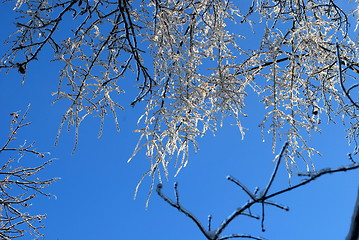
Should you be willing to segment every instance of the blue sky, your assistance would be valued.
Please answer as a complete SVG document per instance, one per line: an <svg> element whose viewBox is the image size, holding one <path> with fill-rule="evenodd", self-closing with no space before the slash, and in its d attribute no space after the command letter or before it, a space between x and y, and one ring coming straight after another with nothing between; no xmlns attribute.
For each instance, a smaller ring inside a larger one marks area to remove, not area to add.
<svg viewBox="0 0 359 240"><path fill-rule="evenodd" d="M57 88L58 66L54 63L48 63L49 58L44 51L39 61L30 65L25 84L21 85L22 76L15 71L8 73L0 72L0 134L2 142L7 134L10 118L9 113L20 110L24 112L28 104L31 104L28 120L34 123L22 131L18 138L36 142L38 150L51 152L50 158L58 159L41 176L45 178L60 177L62 178L46 190L58 197L54 198L40 197L32 202L32 212L47 214L44 231L45 239L60 240L131 239L135 240L148 239L164 240L205 239L191 221L166 203L154 193L151 198L149 208L144 208L151 179L146 179L140 189L136 200L133 199L136 184L148 167L148 163L144 155L137 156L131 163L127 163L139 136L133 133L142 110L140 104L134 108L128 106L125 111L119 112L121 131L117 132L111 117L107 118L102 138L98 139L99 118L89 118L81 124L79 143L75 155L71 154L74 142L74 134L63 131L58 147L53 147L61 117L67 107L65 102L51 104L54 99L51 95ZM191 154L189 163L176 178L172 177L164 185L163 191L169 196L173 196L173 182L178 181L182 204L205 224L208 214L213 214L213 226L215 227L234 210L248 200L246 196L238 187L226 180L226 175L231 175L242 181L251 189L265 186L273 169L271 148L269 140L263 143L258 125L261 121L259 109L262 105L254 98L248 98L247 103L247 113L250 117L242 123L248 129L243 142L238 130L227 122L214 136L210 134L199 140L200 152ZM227 233L245 233L272 239L343 239L347 234L358 187L358 171L322 177L313 183L302 188L276 198L273 200L290 207L290 211L286 212L273 208L267 208L265 224L267 231L262 234L259 221L242 217L233 222ZM353 149L347 145L342 125L323 126L325 133L314 135L312 141L324 155L314 158L317 169L324 167L334 167L350 163L345 155ZM7 8L1 8L0 12L2 20L0 24L4 36L9 32L11 19ZM281 165L279 175L274 184L273 190L289 186L286 169ZM124 79L129 85L134 79ZM259 215L261 208L254 208Z"/></svg>

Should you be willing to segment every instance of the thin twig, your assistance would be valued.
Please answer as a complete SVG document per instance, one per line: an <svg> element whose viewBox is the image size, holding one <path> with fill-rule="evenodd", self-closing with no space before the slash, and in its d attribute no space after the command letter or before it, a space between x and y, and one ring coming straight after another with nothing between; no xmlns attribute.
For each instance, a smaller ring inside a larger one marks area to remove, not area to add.
<svg viewBox="0 0 359 240"><path fill-rule="evenodd" d="M273 182L276 175L282 158L289 144L287 141L282 148L281 152L280 153L275 167L269 181L267 186L262 194L262 196L266 196Z"/></svg>
<svg viewBox="0 0 359 240"><path fill-rule="evenodd" d="M354 101L350 95L349 91L352 90L353 86L349 89L351 90L346 90L345 85L344 87L344 82L342 74L341 60L340 53L339 45L340 44L336 43L336 53L338 68L338 73L341 87L345 95L354 106L358 109L359 109L359 105Z"/></svg>
<svg viewBox="0 0 359 240"><path fill-rule="evenodd" d="M234 183L240 187L252 200L255 200L256 198L255 194L252 194L248 188L238 180L231 176L227 176L227 180L228 180Z"/></svg>
<svg viewBox="0 0 359 240"><path fill-rule="evenodd" d="M182 206L178 205L162 193L161 188L162 190L162 184L158 184L156 190L158 195L165 201L170 205L178 210L183 213L193 221L204 235L207 237L208 235L208 233L196 217L190 212L184 208Z"/></svg>

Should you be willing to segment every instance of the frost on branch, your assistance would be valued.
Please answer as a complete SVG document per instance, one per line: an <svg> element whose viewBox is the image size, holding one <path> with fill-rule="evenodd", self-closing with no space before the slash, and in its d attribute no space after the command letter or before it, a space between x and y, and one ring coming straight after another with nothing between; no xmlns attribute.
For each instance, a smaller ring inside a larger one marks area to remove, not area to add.
<svg viewBox="0 0 359 240"><path fill-rule="evenodd" d="M133 1L128 0L112 1L88 1L84 0L64 1L56 1L50 2L42 0L26 1L18 0L14 9L20 17L14 21L18 30L8 38L7 43L9 50L1 58L0 68L6 69L17 68L21 73L26 74L27 66L32 64L35 60L39 60L40 52L53 52L55 61L60 62L61 67L58 90L54 93L55 101L64 100L68 103L68 108L63 116L59 131L59 136L64 125L68 124L68 130L74 126L76 136L75 149L78 141L78 129L81 123L87 116L92 115L101 117L100 137L105 117L110 112L113 116L118 130L117 110L122 108L122 103L118 103L118 95L124 92L123 88L118 83L130 72L134 72L137 81L142 81L138 97L133 100L133 104L141 100L150 90L153 84L153 80L144 64L138 44L139 27L135 22L138 18L138 13L132 7ZM51 81L55 76L49 76Z"/></svg>
<svg viewBox="0 0 359 240"><path fill-rule="evenodd" d="M285 157L286 166L291 176L293 168L297 168L296 159L304 160L307 171L314 170L313 154L321 154L308 142L312 133L321 131L320 126L322 122L337 123L336 115L342 115L352 119L358 119L351 104L347 105L340 84L337 68L335 41L340 36L341 55L352 67L347 69L343 77L350 79L350 70L356 71L359 65L356 61L357 51L356 44L348 35L349 24L347 14L333 2L321 1L254 1L247 12L234 2L226 1L154 1L150 6L154 8L150 21L144 24L154 31L148 37L154 60L154 79L156 83L148 100L145 111L140 120L141 128L136 131L142 134L134 154L144 147L152 165L146 174L153 176L162 173L167 177L169 163L173 158L178 171L187 164L189 151L198 149L197 138L206 134L209 130L215 132L227 116L233 117L244 137L244 130L241 121L245 114L245 97L254 90L265 109L263 120L260 125L264 138L271 134L274 153L277 141L284 140L288 142L290 151ZM254 26L255 21L264 28L263 33L251 37L261 38L258 47L254 45L254 50L245 49L240 45L241 39L247 37L238 35L248 24ZM227 28L232 23L235 28Z"/></svg>
<svg viewBox="0 0 359 240"><path fill-rule="evenodd" d="M237 37L226 30L226 21L231 19L238 13L228 1L203 1L194 3L193 1L168 1L166 2L153 2L154 14L154 21L151 17L147 24L153 32L148 36L154 65L154 80L156 84L153 88L144 113L139 121L143 128L137 130L141 135L140 140L136 148L135 153L142 148L146 148L146 154L151 162L151 169L147 174L152 176L156 173L168 175L168 165L173 157L178 173L181 168L186 166L190 150L198 150L197 138L204 135L209 130L214 132L223 118L229 115L234 117L240 130L244 134L240 120L243 108L246 83L233 75L234 55L241 53L236 44ZM210 65L211 69L204 69Z"/></svg>
<svg viewBox="0 0 359 240"><path fill-rule="evenodd" d="M16 21L16 31L7 41L8 50L1 58L0 69L14 69L25 75L32 63L40 59L40 52L51 50L61 68L55 101L66 100L68 107L63 116L59 134L65 125L75 130L77 144L79 126L87 116L97 116L101 118L100 136L106 115L111 113L119 130L117 115L125 105L118 97L124 93L123 78L134 79L138 92L129 105L135 106L142 101L146 104L137 131L141 136L130 160L142 149L149 161L149 169L145 176L162 179L168 177L170 162L177 168L176 173L187 164L190 152L198 149L198 137L217 130L226 118L230 117L244 137L243 117L250 117L245 109L248 98L262 102L264 108L259 110L263 117L260 125L264 139L270 138L275 152L278 141L288 141L290 153L284 157L289 174L296 168L298 159L303 160L307 171L314 170L312 156L319 153L310 142L310 135L321 130L321 124L344 121L350 142L356 142L359 126L356 106L357 98L352 95L356 86L355 78L359 72L358 53L358 43L354 40L356 35L349 22L357 20L334 1L320 0L289 1L285 0L254 0L241 3L237 1L209 0L198 1L188 0L141 0L98 1L82 0L49 2L42 0L23 1L17 0L13 7L20 17ZM344 67L338 72L338 64ZM352 4L353 10L358 11L357 7Z"/></svg>
<svg viewBox="0 0 359 240"><path fill-rule="evenodd" d="M29 144L25 141L22 145L18 145L17 134L25 127L32 123L25 122L27 111L22 115L17 112L11 113L12 119L11 121L9 135L7 139L2 139L3 144L0 148L0 153L2 157L2 163L0 166L0 239L8 240L13 239L38 239L37 237L43 236L40 231L44 226L40 223L47 216L43 215L33 215L28 212L31 208L31 203L33 199L39 195L52 196L42 191L43 189L58 179L54 178L46 180L41 180L40 176L42 171L52 160L43 161L45 154L38 151L34 148L34 144ZM31 163L26 159L33 158ZM3 157L8 156L8 161ZM32 164L35 160L36 164Z"/></svg>

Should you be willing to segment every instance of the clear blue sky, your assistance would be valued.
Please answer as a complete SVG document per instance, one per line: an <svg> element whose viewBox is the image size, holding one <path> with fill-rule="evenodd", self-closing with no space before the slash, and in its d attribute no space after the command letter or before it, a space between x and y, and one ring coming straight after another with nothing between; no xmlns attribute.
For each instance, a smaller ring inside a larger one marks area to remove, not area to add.
<svg viewBox="0 0 359 240"><path fill-rule="evenodd" d="M154 193L151 198L149 209L144 208L151 179L146 179L140 189L137 200L132 199L136 184L148 167L148 163L143 155L139 155L128 165L127 160L131 155L138 137L133 131L136 127L136 122L141 113L141 106L133 108L128 106L125 111L119 113L121 131L117 133L111 117L107 118L102 138L98 139L99 118L89 118L81 125L79 144L75 154L71 155L74 139L73 132L63 132L58 147L53 147L61 117L66 109L66 103L50 104L55 99L50 95L57 90L58 70L56 63L48 63L49 58L44 51L38 62L30 64L25 85L21 85L22 76L15 71L8 73L0 72L0 131L1 141L7 136L10 119L9 113L20 110L25 111L28 104L32 103L28 120L34 123L20 133L19 138L35 141L39 151L51 151L49 158L58 158L43 174L43 177L62 177L47 190L58 198L40 197L33 201L32 211L47 214L44 232L47 240L93 240L103 239L112 240L129 239L134 240L151 239L162 240L205 239L190 220L168 205ZM263 143L258 126L261 120L259 111L260 103L253 102L255 98L248 98L247 103L247 113L250 117L243 123L248 130L243 142L237 129L227 124L217 132L216 136L208 135L199 141L201 150L195 154L191 154L188 166L175 178L171 177L164 185L163 191L173 197L173 182L178 181L183 206L190 210L205 224L208 213L213 215L214 228L229 214L248 200L240 189L225 179L228 174L238 178L251 189L265 186L273 168L271 148L269 141ZM259 221L242 217L233 222L227 233L244 233L267 238L272 240L285 239L297 240L344 239L348 231L358 186L359 171L323 177L307 186L274 199L279 203L289 206L291 210L286 212L273 208L266 208L266 232L262 234ZM348 164L346 154L352 150L347 145L342 125L325 127L325 133L313 136L312 142L317 145L323 156L314 158L317 169ZM0 8L2 38L9 33L11 19L7 8ZM280 176L275 182L274 189L279 189L288 185L286 169L281 165ZM125 79L129 85L133 79ZM260 209L254 208L258 214Z"/></svg>

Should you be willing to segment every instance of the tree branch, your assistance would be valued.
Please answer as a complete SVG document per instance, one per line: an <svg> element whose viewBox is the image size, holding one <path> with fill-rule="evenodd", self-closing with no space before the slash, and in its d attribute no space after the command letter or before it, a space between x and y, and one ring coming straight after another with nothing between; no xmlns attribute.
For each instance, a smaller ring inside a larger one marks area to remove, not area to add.
<svg viewBox="0 0 359 240"><path fill-rule="evenodd" d="M349 232L346 238L346 240L358 240L359 238L359 189L358 187L357 199L355 204L352 218L351 225Z"/></svg>
<svg viewBox="0 0 359 240"><path fill-rule="evenodd" d="M176 202L173 201L166 196L161 192L162 184L157 185L157 192L160 197L173 207L183 213L193 221L208 240L222 240L234 238L263 239L262 237L256 237L246 234L234 234L226 236L221 236L222 233L233 220L242 215L252 217L254 215L245 213L245 211L250 211L251 206L258 204L262 204L262 213L261 224L263 232L264 230L264 213L265 205L275 206L288 212L289 208L268 200L274 197L305 185L324 175L341 172L351 171L359 168L359 164L355 163L350 165L339 167L334 169L328 168L317 171L297 174L298 176L309 177L309 178L293 186L281 190L271 194L268 194L269 190L273 183L278 171L279 165L288 145L286 142L278 156L278 160L265 190L258 196L252 193L240 182L232 177L227 177L227 179L233 182L237 185L249 196L250 200L246 202L243 206L238 208L223 221L217 229L211 230L211 216L209 219L208 231L204 228L197 218L189 211L181 206L178 194L177 184L175 184L175 192ZM353 222L357 223L358 217L356 212L353 217ZM357 234L356 230L351 230L352 232ZM354 238L349 238L346 240L354 240ZM359 205L359 196L358 198L357 205Z"/></svg>

